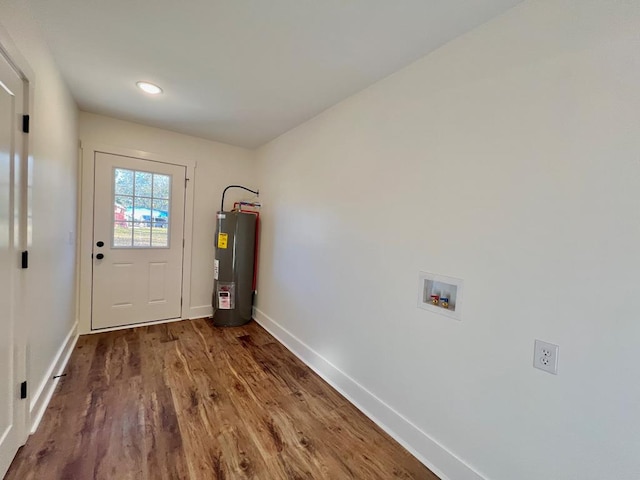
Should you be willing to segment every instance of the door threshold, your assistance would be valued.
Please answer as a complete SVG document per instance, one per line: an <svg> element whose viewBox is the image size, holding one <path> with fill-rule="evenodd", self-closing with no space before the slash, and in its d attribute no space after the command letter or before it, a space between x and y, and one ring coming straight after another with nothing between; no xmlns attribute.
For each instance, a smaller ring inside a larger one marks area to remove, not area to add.
<svg viewBox="0 0 640 480"><path fill-rule="evenodd" d="M183 318L179 317L181 318L176 318L145 322L132 324L128 324L119 326L109 327L97 329L93 329L85 334L94 334L127 329L160 324L176 322L184 320L188 320L188 318Z"/></svg>

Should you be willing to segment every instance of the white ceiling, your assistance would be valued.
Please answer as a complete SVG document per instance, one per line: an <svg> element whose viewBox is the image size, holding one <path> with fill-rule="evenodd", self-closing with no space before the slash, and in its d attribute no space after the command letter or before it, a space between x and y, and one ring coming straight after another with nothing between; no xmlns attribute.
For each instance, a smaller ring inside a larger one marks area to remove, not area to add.
<svg viewBox="0 0 640 480"><path fill-rule="evenodd" d="M81 109L236 145L256 147L276 137L343 99L410 63L445 43L517 4L519 0L126 0L30 0L62 73ZM162 96L154 98L142 94L134 85L139 79L156 83L165 90Z"/></svg>

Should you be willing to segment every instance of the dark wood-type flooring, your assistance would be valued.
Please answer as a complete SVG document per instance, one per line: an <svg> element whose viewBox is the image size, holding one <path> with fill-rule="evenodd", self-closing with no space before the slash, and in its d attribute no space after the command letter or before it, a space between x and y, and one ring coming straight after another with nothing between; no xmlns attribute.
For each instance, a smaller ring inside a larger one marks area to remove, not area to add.
<svg viewBox="0 0 640 480"><path fill-rule="evenodd" d="M206 318L85 336L81 337L38 430L18 453L7 475L6 480L66 480L189 479L193 480L278 479L438 479L433 474L254 322L239 328L215 328Z"/></svg>

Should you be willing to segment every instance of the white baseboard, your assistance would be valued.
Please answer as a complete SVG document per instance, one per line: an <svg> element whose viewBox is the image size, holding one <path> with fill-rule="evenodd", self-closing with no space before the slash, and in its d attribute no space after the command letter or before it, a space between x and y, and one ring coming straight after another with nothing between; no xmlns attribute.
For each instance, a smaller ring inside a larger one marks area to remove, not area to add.
<svg viewBox="0 0 640 480"><path fill-rule="evenodd" d="M201 306L191 307L189 310L189 319L195 319L200 318L211 317L213 313L213 309L211 305L205 305Z"/></svg>
<svg viewBox="0 0 640 480"><path fill-rule="evenodd" d="M54 392L59 379L54 379L53 377L62 373L65 369L72 352L78 339L78 335L77 331L78 323L76 322L71 329L57 353L46 374L34 394L30 395L30 408L29 412L30 426L30 434L35 433Z"/></svg>
<svg viewBox="0 0 640 480"><path fill-rule="evenodd" d="M295 355L331 385L355 406L396 440L426 466L443 480L486 480L485 478L395 410L327 360L259 309L254 307L254 319Z"/></svg>

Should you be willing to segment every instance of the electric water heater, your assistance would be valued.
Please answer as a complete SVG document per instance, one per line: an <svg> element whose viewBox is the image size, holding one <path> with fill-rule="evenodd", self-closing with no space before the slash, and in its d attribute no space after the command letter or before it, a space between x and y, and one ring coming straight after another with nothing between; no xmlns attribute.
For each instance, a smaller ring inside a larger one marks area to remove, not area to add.
<svg viewBox="0 0 640 480"><path fill-rule="evenodd" d="M212 305L214 310L213 323L217 326L240 326L252 320L252 309L254 289L254 265L256 246L256 235L257 215L253 213L234 211L220 211L217 215L217 228L215 239L214 287Z"/></svg>

